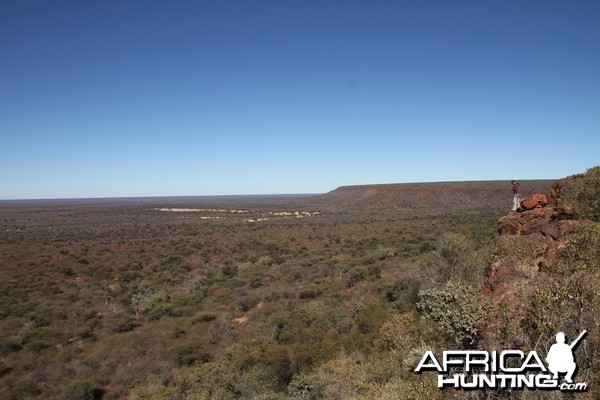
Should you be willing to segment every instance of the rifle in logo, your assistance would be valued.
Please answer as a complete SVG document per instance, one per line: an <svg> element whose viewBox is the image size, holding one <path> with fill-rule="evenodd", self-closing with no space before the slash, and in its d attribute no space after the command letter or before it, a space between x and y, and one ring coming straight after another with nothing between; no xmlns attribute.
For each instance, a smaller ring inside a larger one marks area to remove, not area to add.
<svg viewBox="0 0 600 400"><path fill-rule="evenodd" d="M556 343L551 346L546 359L549 369L552 373L554 379L558 379L558 373L567 373L565 378L568 383L573 383L572 377L577 367L573 355L572 351L584 336L588 333L585 329L570 345L565 343L565 334L562 332L557 333L556 338Z"/></svg>

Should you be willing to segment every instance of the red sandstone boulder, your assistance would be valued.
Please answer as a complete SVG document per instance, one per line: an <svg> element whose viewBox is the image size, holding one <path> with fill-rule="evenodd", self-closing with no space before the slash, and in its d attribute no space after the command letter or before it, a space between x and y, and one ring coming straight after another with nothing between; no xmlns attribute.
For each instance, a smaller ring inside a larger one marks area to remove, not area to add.
<svg viewBox="0 0 600 400"><path fill-rule="evenodd" d="M574 219L574 215L564 208L553 206L542 207L542 204L537 204L534 209L518 212L512 212L500 219L498 223L498 232L500 236L511 235L518 235L527 236L539 243L544 248L548 249L554 241L559 241L569 235L578 232L587 222Z"/></svg>
<svg viewBox="0 0 600 400"><path fill-rule="evenodd" d="M575 220L559 220L552 224L548 224L542 227L540 231L544 236L550 236L554 240L559 240L569 235L577 232L585 225L585 221Z"/></svg>
<svg viewBox="0 0 600 400"><path fill-rule="evenodd" d="M528 210L534 209L538 206L542 206L542 207L548 204L548 200L546 196L541 194L534 194L530 197L525 198L521 202L521 208Z"/></svg>

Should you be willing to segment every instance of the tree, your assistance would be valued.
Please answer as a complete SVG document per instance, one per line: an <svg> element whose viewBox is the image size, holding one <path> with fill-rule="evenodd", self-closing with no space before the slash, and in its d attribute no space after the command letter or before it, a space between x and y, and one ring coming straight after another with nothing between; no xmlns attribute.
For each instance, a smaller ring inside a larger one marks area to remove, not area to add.
<svg viewBox="0 0 600 400"><path fill-rule="evenodd" d="M449 233L441 237L438 250L424 254L418 262L421 271L424 275L425 281L429 283L442 284L452 280L459 281L470 282L481 276L481 268L477 268L478 261L477 254L474 243L467 236L457 233Z"/></svg>
<svg viewBox="0 0 600 400"><path fill-rule="evenodd" d="M466 344L474 340L478 332L478 327L488 308L486 304L480 304L478 300L478 292L475 288L467 286L463 284L453 282L449 282L444 285L420 291L419 296L420 299L417 305L418 309L426 316L435 322L439 331L449 339L453 340L456 344Z"/></svg>

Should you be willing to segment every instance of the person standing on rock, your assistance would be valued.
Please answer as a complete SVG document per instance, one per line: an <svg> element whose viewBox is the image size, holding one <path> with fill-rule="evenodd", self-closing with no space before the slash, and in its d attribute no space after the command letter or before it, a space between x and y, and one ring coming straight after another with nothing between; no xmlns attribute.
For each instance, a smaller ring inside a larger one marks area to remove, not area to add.
<svg viewBox="0 0 600 400"><path fill-rule="evenodd" d="M520 184L516 180L512 180L511 182L512 186L513 198L513 206L512 211L518 211L516 210L520 207L520 203L519 200L521 196Z"/></svg>

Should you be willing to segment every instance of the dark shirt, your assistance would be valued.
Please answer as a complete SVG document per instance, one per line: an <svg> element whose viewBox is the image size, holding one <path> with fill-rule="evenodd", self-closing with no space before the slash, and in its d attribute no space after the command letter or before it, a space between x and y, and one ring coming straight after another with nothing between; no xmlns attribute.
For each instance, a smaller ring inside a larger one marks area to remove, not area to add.
<svg viewBox="0 0 600 400"><path fill-rule="evenodd" d="M517 181L514 185L513 183L512 190L515 195L522 193L520 191L520 185Z"/></svg>

